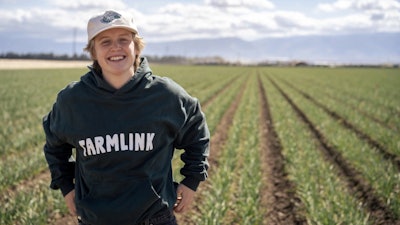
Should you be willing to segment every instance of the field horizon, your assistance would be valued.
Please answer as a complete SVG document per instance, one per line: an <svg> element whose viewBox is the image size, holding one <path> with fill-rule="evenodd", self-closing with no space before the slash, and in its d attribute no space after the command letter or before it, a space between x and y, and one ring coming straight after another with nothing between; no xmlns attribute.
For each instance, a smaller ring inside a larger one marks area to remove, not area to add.
<svg viewBox="0 0 400 225"><path fill-rule="evenodd" d="M63 68L85 68L92 63L90 61L68 60L53 60L31 59L0 59L0 70L3 69L30 69Z"/></svg>

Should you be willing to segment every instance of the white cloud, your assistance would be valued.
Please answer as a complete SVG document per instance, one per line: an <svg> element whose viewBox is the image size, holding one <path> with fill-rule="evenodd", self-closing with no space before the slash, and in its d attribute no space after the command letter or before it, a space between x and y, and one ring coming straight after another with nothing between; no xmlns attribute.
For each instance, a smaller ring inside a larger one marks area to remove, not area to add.
<svg viewBox="0 0 400 225"><path fill-rule="evenodd" d="M295 12L277 12L274 17L274 18L277 23L279 27L284 28L292 29L293 28L308 29L312 29L316 27L317 23L318 22L314 19L310 18L305 15L301 13Z"/></svg>
<svg viewBox="0 0 400 225"><path fill-rule="evenodd" d="M43 36L53 38L62 41L71 41L73 28L78 30L78 41L86 42L86 23L91 16L110 8L126 10L133 14L138 24L139 31L146 41L162 41L199 38L237 37L247 40L252 40L265 37L271 37L318 34L325 35L336 33L342 34L356 32L377 32L381 31L400 32L400 2L392 0L382 0L378 1L364 0L338 0L330 4L319 4L314 7L324 12L324 18L315 18L312 13L296 11L286 11L276 8L270 1L256 0L206 0L202 3L170 3L146 12L139 11L131 7L122 0L111 1L107 0L72 0L68 1L56 0L49 5L42 7L11 9L0 9L1 18L0 25L0 36L5 34L24 35L31 37L38 37Z"/></svg>
<svg viewBox="0 0 400 225"><path fill-rule="evenodd" d="M274 8L274 4L269 1L265 0L205 0L205 3L212 6L217 7L225 8L232 7L246 7L255 8L272 9Z"/></svg>
<svg viewBox="0 0 400 225"><path fill-rule="evenodd" d="M100 10L109 9L123 9L127 7L125 3L123 1L119 0L115 0L111 1L107 0L84 0L86 1L80 0L51 0L51 4L58 8L64 9L67 10L76 10L81 11L85 10L102 9Z"/></svg>
<svg viewBox="0 0 400 225"><path fill-rule="evenodd" d="M317 8L323 11L330 12L344 10L359 10L363 11L390 10L400 10L400 2L397 0L378 0L380 1L372 0L337 0L336 2L332 3L326 3L318 4Z"/></svg>
<svg viewBox="0 0 400 225"><path fill-rule="evenodd" d="M233 14L226 10L222 10L218 8L207 5L183 4L178 3L174 4L170 4L158 10L153 14L151 16L145 15L141 18L144 23L140 25L145 34L148 34L148 38L151 40L158 40L190 38L205 38L221 36L234 36L233 29L232 29L238 21L237 14Z"/></svg>
<svg viewBox="0 0 400 225"><path fill-rule="evenodd" d="M354 3L353 8L359 10L400 10L400 2L396 0L381 0L377 1L373 0L359 0L355 2Z"/></svg>
<svg viewBox="0 0 400 225"><path fill-rule="evenodd" d="M114 1L102 0L71 0L67 1L59 0L53 0L49 1L49 5L44 5L27 8L28 7L23 7L11 9L0 9L0 13L2 16L2 20L0 20L0 36L4 35L3 32L10 36L20 37L23 36L35 38L40 37L54 39L61 42L71 42L73 36L72 34L73 30L77 30L77 37L78 41L86 42L86 28L88 19L92 16L103 12L107 9L125 10L134 14L138 11L128 8L123 1L118 0Z"/></svg>
<svg viewBox="0 0 400 225"><path fill-rule="evenodd" d="M336 10L342 10L349 9L351 6L351 1L345 0L339 0L333 3L323 3L318 5L317 8L322 11L328 12L332 12Z"/></svg>
<svg viewBox="0 0 400 225"><path fill-rule="evenodd" d="M387 9L387 7L395 8L397 6L390 0L384 0L376 4L372 1L362 0L353 1L345 0L339 0L332 4L328 5L318 5L319 9L325 8L334 11L342 11L343 13L339 15L334 14L330 15L325 13L327 17L321 18L314 18L308 14L294 11L283 11L275 8L269 1L219 0L204 0L205 4L187 4L181 3L169 4L161 8L151 15L144 15L141 22L145 36L149 41L174 40L192 38L237 37L250 40L266 37L276 37L296 35L309 35L313 34L328 35L333 33L342 34L357 32L368 32L389 31L400 32L400 17L398 12L394 11L390 13L386 10L376 11L372 11L372 9ZM255 7L257 4L262 5L263 2L265 7ZM368 9L371 11L365 12L361 9Z"/></svg>
<svg viewBox="0 0 400 225"><path fill-rule="evenodd" d="M316 7L321 11L331 13L343 13L347 16L342 16L331 19L328 21L336 21L336 25L340 23L341 30L345 30L350 31L350 29L354 29L377 32L400 32L400 2L397 0L378 0L380 1L372 0L337 0L336 2L329 4L320 4Z"/></svg>

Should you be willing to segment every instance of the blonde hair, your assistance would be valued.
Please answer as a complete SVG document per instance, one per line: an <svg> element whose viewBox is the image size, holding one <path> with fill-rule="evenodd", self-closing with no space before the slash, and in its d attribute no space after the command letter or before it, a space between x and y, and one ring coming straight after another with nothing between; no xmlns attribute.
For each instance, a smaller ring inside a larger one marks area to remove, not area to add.
<svg viewBox="0 0 400 225"><path fill-rule="evenodd" d="M136 55L135 54L134 70L137 71L135 70L139 67L140 61L140 54L144 48L145 47L145 43L142 37L133 33L132 32L133 37L133 41L135 46L135 50L139 53ZM96 72L100 72L102 71L100 66L98 62L95 58L95 51L94 42L94 38L90 40L84 49L86 51L90 54L90 56L93 61L93 67Z"/></svg>

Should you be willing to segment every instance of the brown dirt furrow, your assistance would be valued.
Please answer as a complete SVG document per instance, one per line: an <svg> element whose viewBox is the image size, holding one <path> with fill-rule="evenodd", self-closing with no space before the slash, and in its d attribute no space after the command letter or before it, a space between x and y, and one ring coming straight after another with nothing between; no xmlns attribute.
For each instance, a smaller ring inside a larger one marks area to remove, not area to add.
<svg viewBox="0 0 400 225"><path fill-rule="evenodd" d="M362 115L368 118L376 123L381 125L382 126L395 132L399 132L400 128L395 124L386 122L380 118L378 118L370 113L363 110L357 105L352 104L345 101L344 99L330 93L324 89L318 94L322 94L330 98L339 103L348 107ZM316 83L316 86L321 85L317 84L314 80L309 80L306 82L315 83ZM290 85L294 86L285 80L281 79L280 79L280 80L289 85ZM349 93L347 94L348 98L350 95L350 99L355 97Z"/></svg>
<svg viewBox="0 0 400 225"><path fill-rule="evenodd" d="M260 114L261 144L263 167L266 181L265 184L266 188L263 188L261 195L262 195L262 204L267 209L265 217L265 224L279 225L283 224L287 225L302 224L307 224L305 217L300 212L303 207L300 199L296 196L295 189L295 185L288 179L285 167L285 160L282 151L282 145L274 127L267 96L260 77L258 77L260 106Z"/></svg>
<svg viewBox="0 0 400 225"><path fill-rule="evenodd" d="M350 130L356 134L360 139L368 143L372 147L378 150L379 153L387 160L393 163L400 172L400 157L395 154L391 153L387 148L367 134L362 131L350 122L341 116L336 112L329 109L328 107L321 103L311 96L303 91L302 91L291 84L285 81L284 83L302 95L307 99L317 106L322 109L330 116L337 121L344 127Z"/></svg>
<svg viewBox="0 0 400 225"><path fill-rule="evenodd" d="M326 94L329 98L333 99L341 104L345 105L355 111L367 118L373 121L381 126L386 128L395 132L399 132L400 131L398 127L396 127L396 124L389 124L385 122L381 119L376 117L365 111L360 109L360 108L350 104L339 98L331 94Z"/></svg>
<svg viewBox="0 0 400 225"><path fill-rule="evenodd" d="M320 83L315 80L308 80L308 82L310 82L317 86L322 86L327 89L332 89L345 95L346 96L351 96L354 100L355 98L358 102L362 102L375 105L380 108L382 108L388 111L389 111L392 116L400 116L400 110L392 106L386 105L381 102L374 101L371 99L367 98L363 96L358 96L354 95L354 93L341 89L336 86L332 85L328 85Z"/></svg>
<svg viewBox="0 0 400 225"><path fill-rule="evenodd" d="M340 177L346 182L349 189L352 194L361 201L364 208L369 212L371 223L377 225L396 224L400 224L400 219L396 218L394 213L376 194L376 192L368 182L364 180L360 173L346 160L336 148L330 145L328 141L320 131L316 127L306 115L292 100L271 78L268 78L290 105L303 122L307 125L313 135L319 144L319 148L329 162L331 162L335 167Z"/></svg>
<svg viewBox="0 0 400 225"><path fill-rule="evenodd" d="M212 135L210 142L211 149L209 159L208 159L210 166L208 172L212 180L212 175L215 169L218 168L219 162L219 157L220 153L224 146L228 138L228 133L229 129L232 125L234 116L236 112L243 95L246 83L244 82L239 92L234 99L229 107L224 114L220 122ZM202 199L203 197L201 193L203 193L204 189L211 188L207 183L200 186L194 201L193 200L193 205L192 212L184 214L186 215L176 214L178 224L191 225L195 225L195 223L192 219L192 213L200 211L197 205L201 204Z"/></svg>

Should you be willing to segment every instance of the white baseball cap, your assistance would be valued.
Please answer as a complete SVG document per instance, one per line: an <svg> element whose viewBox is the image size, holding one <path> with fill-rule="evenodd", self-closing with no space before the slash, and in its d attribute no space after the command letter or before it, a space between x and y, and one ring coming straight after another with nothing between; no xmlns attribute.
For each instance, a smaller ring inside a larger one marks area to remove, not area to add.
<svg viewBox="0 0 400 225"><path fill-rule="evenodd" d="M131 16L112 10L108 10L102 14L94 16L90 19L87 26L88 40L89 41L91 40L97 35L103 31L114 28L123 28L128 30L136 34L138 34L137 27L134 20Z"/></svg>

